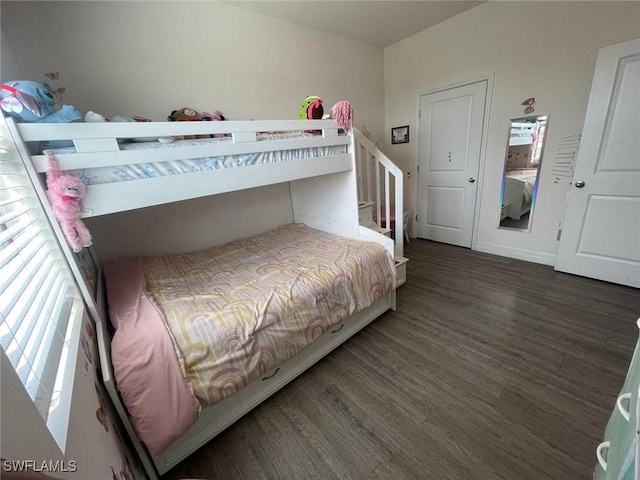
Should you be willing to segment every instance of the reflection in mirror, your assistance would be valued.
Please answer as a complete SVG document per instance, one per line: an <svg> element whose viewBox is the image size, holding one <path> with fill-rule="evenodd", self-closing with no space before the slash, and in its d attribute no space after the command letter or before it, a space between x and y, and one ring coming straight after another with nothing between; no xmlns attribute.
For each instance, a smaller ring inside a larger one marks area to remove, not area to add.
<svg viewBox="0 0 640 480"><path fill-rule="evenodd" d="M515 119L511 120L502 186L500 216L500 228L508 228L528 231L531 224L538 184L538 178L543 156L549 115L540 115Z"/></svg>

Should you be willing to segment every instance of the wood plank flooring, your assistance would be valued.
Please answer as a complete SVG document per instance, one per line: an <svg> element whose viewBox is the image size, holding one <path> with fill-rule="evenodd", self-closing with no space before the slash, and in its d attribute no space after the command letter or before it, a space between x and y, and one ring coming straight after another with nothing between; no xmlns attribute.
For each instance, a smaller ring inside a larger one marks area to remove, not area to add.
<svg viewBox="0 0 640 480"><path fill-rule="evenodd" d="M571 480L590 479L596 462L595 451L620 389L638 337L635 321L640 314L639 290L557 272L548 267L423 240L412 240L406 247L408 281L398 291L398 310L384 315L168 473L162 479L196 478L209 479L275 479L363 480L442 479Z"/></svg>

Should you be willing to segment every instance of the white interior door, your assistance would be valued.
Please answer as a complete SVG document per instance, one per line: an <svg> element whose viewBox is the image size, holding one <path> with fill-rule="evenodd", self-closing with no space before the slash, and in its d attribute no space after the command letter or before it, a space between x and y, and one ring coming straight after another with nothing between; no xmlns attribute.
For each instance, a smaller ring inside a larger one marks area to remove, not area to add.
<svg viewBox="0 0 640 480"><path fill-rule="evenodd" d="M418 237L470 248L472 240L482 136L487 82L483 81L421 96L420 103L418 201L417 218Z"/></svg>
<svg viewBox="0 0 640 480"><path fill-rule="evenodd" d="M572 187L555 268L561 271L636 287L640 287L640 38L601 49L598 55Z"/></svg>

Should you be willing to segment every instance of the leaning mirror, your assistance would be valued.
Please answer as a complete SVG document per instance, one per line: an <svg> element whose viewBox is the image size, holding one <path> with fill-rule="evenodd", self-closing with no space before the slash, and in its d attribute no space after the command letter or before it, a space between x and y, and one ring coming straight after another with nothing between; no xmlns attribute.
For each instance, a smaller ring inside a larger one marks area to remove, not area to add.
<svg viewBox="0 0 640 480"><path fill-rule="evenodd" d="M504 167L500 208L500 228L508 228L528 231L531 225L538 185L538 179L543 157L546 135L549 119L549 114L512 119L509 128L509 137Z"/></svg>

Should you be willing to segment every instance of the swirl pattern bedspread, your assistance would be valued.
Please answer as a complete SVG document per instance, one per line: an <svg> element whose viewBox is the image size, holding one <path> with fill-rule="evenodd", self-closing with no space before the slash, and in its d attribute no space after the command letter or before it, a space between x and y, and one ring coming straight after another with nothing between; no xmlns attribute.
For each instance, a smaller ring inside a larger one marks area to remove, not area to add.
<svg viewBox="0 0 640 480"><path fill-rule="evenodd" d="M202 404L211 405L231 395L259 376L292 357L346 317L370 305L395 285L393 262L382 247L376 244L343 239L297 224L284 226L261 235L228 243L192 254L142 259L147 289L161 310L178 348L187 381Z"/></svg>
<svg viewBox="0 0 640 480"><path fill-rule="evenodd" d="M138 264L143 272L145 297L157 310L172 341L180 369L191 392L201 406L208 406L228 397L273 368L290 359L348 316L369 306L396 286L395 264L388 251L378 244L345 238L318 231L301 224L283 225L263 234L193 253L141 259ZM147 414L139 398L122 390L130 384L135 391L150 373L142 370L150 362L144 357L138 367L122 369L120 378L116 359L127 355L119 351L116 339L124 319L117 317L112 353L117 383L140 434L152 451L159 453L172 442L158 442L158 432L152 429L157 420L166 423L166 416L160 419L136 418ZM138 345L149 336L148 325L136 332L127 328L127 342ZM108 286L119 277L109 268L105 268ZM126 307L114 306L109 292L111 312L126 311ZM148 398L165 398L164 392L148 393ZM133 411L127 399L138 405L140 412ZM166 376L166 368L159 375Z"/></svg>

